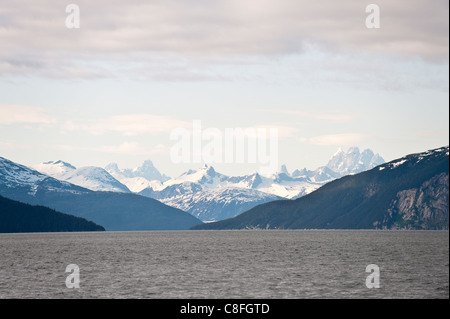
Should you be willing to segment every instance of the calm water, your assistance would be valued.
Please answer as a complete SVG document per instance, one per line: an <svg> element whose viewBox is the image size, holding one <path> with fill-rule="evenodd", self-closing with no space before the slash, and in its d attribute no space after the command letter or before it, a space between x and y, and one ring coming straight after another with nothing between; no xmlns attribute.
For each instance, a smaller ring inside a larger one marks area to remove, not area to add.
<svg viewBox="0 0 450 319"><path fill-rule="evenodd" d="M351 298L449 298L449 233L445 231L187 231L183 232L122 232L86 233L0 234L0 298ZM67 289L65 282L68 275L65 271L67 264L77 264L80 269L80 289ZM370 264L377 264L380 269L380 288L367 289L365 282L367 275L366 266Z"/></svg>

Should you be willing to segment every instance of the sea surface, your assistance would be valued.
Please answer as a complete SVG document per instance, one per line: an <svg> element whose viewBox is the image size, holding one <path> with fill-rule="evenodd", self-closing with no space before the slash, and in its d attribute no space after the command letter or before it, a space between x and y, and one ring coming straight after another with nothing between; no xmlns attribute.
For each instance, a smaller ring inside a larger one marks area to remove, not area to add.
<svg viewBox="0 0 450 319"><path fill-rule="evenodd" d="M449 231L379 231L297 230L289 231L253 230L249 231L197 231L60 233L0 234L0 298L115 298L119 299L138 298L160 299L193 298L280 298L285 299L328 298L449 298ZM76 264L79 268L79 288L67 288L65 279L75 273L65 271L68 264ZM367 288L366 278L375 274L366 271L366 267L372 264L379 266L379 288Z"/></svg>

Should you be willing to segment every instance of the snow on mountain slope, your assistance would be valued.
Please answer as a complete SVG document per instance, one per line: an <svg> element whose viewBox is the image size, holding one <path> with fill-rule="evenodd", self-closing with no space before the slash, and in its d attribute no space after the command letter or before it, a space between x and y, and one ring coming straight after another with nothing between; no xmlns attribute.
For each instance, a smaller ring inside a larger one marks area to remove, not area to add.
<svg viewBox="0 0 450 319"><path fill-rule="evenodd" d="M77 169L62 176L62 179L71 183L77 185L87 188L94 191L103 191L120 192L129 193L130 191L127 187L118 181L107 172L103 169L98 167L82 167Z"/></svg>
<svg viewBox="0 0 450 319"><path fill-rule="evenodd" d="M166 175L160 173L154 166L153 162L149 160L147 160L142 163L142 165L130 171L129 170L125 170L124 172L126 176L129 175L129 177L142 177L148 180L158 180L163 182L169 179L169 177L165 176Z"/></svg>
<svg viewBox="0 0 450 319"><path fill-rule="evenodd" d="M221 188L216 190L212 189L205 191L192 193L187 196L183 194L160 200L167 205L175 207L187 212L205 222L220 220L236 216L256 206L270 201L284 199L280 197L255 190L238 188Z"/></svg>
<svg viewBox="0 0 450 319"><path fill-rule="evenodd" d="M296 198L306 194L320 187L322 183L313 182L305 178L292 178L284 173L280 173L269 176L263 176L257 173L244 176L227 176L217 172L212 166L205 165L197 170L190 170L179 176L163 183L142 190L139 194L157 199L168 205L188 212L203 221L214 221L233 217L260 204L285 198Z"/></svg>
<svg viewBox="0 0 450 319"><path fill-rule="evenodd" d="M202 191L210 190L225 189L231 188L240 189L251 189L277 196L287 198L295 198L299 196L310 192L321 186L323 182L316 182L306 178L294 178L289 176L284 173L279 173L268 176L261 175L258 173L242 176L227 176L217 172L211 166L205 165L197 170L190 170L176 178L170 180L162 184L157 188L153 188L153 190L160 191L168 187L172 188L176 185L186 185L186 183L194 183L201 186Z"/></svg>
<svg viewBox="0 0 450 319"><path fill-rule="evenodd" d="M178 177L169 180L163 183L163 186L166 187L173 185L180 184L187 182L196 183L200 184L205 188L215 188L224 186L226 187L228 183L222 183L227 181L228 177L216 172L213 167L206 164L197 170L190 170L184 173Z"/></svg>
<svg viewBox="0 0 450 319"><path fill-rule="evenodd" d="M358 147L350 147L345 153L341 148L335 153L326 166L333 171L344 175L349 174L353 174L368 170L385 162L383 158L378 154L374 154L372 150L368 149L365 150L361 153Z"/></svg>
<svg viewBox="0 0 450 319"><path fill-rule="evenodd" d="M447 147L443 147L427 151L422 153L412 154L381 165L378 168L379 171L385 170L393 170L398 168L404 165L406 166L411 165L415 165L429 157L437 157L442 156L443 152L447 157L449 154L449 146L445 146Z"/></svg>
<svg viewBox="0 0 450 319"><path fill-rule="evenodd" d="M105 227L105 229L114 231L165 230L186 230L202 222L198 219L187 213L166 205L156 200L130 193L106 192L96 192L40 173L25 166L0 158L0 196L32 205L45 206L64 213L87 219ZM94 175L98 173L97 169L92 170L87 168L85 173L82 168L78 171L82 177L83 174Z"/></svg>
<svg viewBox="0 0 450 319"><path fill-rule="evenodd" d="M107 172L121 183L128 187L130 191L137 193L149 187L154 188L160 187L161 183L170 179L170 178L165 175L160 173L154 166L151 160L145 160L142 165L136 168L132 169L120 169L116 163L111 163L106 166L105 169Z"/></svg>
<svg viewBox="0 0 450 319"><path fill-rule="evenodd" d="M95 191L132 192L156 199L175 207L189 212L205 221L218 220L229 217L251 208L261 203L282 198L289 199L295 199L308 194L325 184L344 175L371 168L384 160L377 153L376 155L370 150L366 150L361 153L357 147L353 147L346 152L340 149L335 153L326 166L320 167L313 171L305 169L295 170L291 175L286 166L282 165L280 171L271 175L262 175L257 173L241 176L228 176L217 172L213 167L206 165L196 170L190 170L175 178L170 179L158 171L151 161L146 161L139 167L132 169L119 169L118 165L114 163L107 165L104 169L96 167L83 167L78 169L68 163L62 161L48 162L33 166L36 170L53 177ZM44 177L31 174L23 179L31 181Z"/></svg>
<svg viewBox="0 0 450 319"><path fill-rule="evenodd" d="M111 163L106 166L105 169L107 171L111 174L115 174L119 176L119 175L126 178L131 178L140 177L144 178L148 180L153 180L166 181L170 178L159 172L154 165L152 161L146 159L140 166L133 169L120 169L116 163Z"/></svg>
<svg viewBox="0 0 450 319"><path fill-rule="evenodd" d="M61 179L61 177L67 174L76 170L76 168L70 164L59 160L57 161L51 161L32 166L32 169L34 169L38 171L43 174L50 176L57 179Z"/></svg>
<svg viewBox="0 0 450 319"><path fill-rule="evenodd" d="M112 173L110 174L128 188L131 192L138 193L145 189L150 187L151 188L155 189L160 188L162 184L160 181L156 180L152 180L150 181L142 177L137 177L129 178L125 177Z"/></svg>
<svg viewBox="0 0 450 319"><path fill-rule="evenodd" d="M62 193L66 192L79 194L82 193L89 192L89 189L82 188L67 182L56 179L22 165L13 162L4 158L0 157L0 192L7 197L11 194L14 194L18 189L25 190L30 195L34 196L39 191L50 191Z"/></svg>
<svg viewBox="0 0 450 319"><path fill-rule="evenodd" d="M366 171L342 178L329 183L312 194L294 201L276 201L260 205L236 217L222 222L205 224L193 227L193 229L335 229L388 229L449 230L449 146L418 153L412 154L399 158Z"/></svg>
<svg viewBox="0 0 450 319"><path fill-rule="evenodd" d="M33 166L32 168L44 174L60 180L64 181L95 191L103 191L122 192L129 193L130 191L127 187L118 181L105 170L98 167L86 167L76 168L70 164L62 161L51 161Z"/></svg>
<svg viewBox="0 0 450 319"><path fill-rule="evenodd" d="M133 190L139 190L139 194L157 199L167 204L188 212L204 221L213 221L232 217L244 211L243 208L249 209L263 202L279 199L295 199L310 193L327 183L343 176L371 168L384 161L379 155L375 155L371 150L365 150L361 154L358 147L354 147L345 152L341 149L333 155L327 166L320 167L313 171L305 169L296 170L290 175L286 166L282 165L280 171L271 175L262 175L258 173L241 176L227 176L217 172L212 166L204 165L196 170L190 170L175 178L162 182L143 181L138 188L134 186ZM107 169L113 174L120 174L116 164L111 164ZM123 176L115 176L129 186L130 181L125 182Z"/></svg>
<svg viewBox="0 0 450 319"><path fill-rule="evenodd" d="M139 168L131 169L119 169L118 165L114 163L108 165L105 169L115 178L125 185L133 192L142 193L148 196L156 196L160 199L164 199L176 193L176 187L180 193L189 194L184 188L191 183L197 184L201 190L228 188L254 189L265 193L290 199L298 198L315 190L324 184L342 176L371 168L385 161L378 154L374 155L371 150L365 150L361 154L358 147L352 147L345 153L341 148L336 152L327 165L312 171L304 169L294 171L291 175L284 164L278 173L268 176L263 176L258 173L242 176L227 176L217 172L213 167L206 165L196 170L190 170L177 177L165 180L159 172L155 173L155 169L151 161L146 161ZM143 176L155 176L154 181Z"/></svg>
<svg viewBox="0 0 450 319"><path fill-rule="evenodd" d="M315 190L324 184L322 183L313 181L309 179L305 178L291 178L287 176L279 176L284 174L282 173L271 177L261 177L262 181L255 189L260 191L278 196L289 199L294 199L307 194Z"/></svg>
<svg viewBox="0 0 450 319"><path fill-rule="evenodd" d="M139 194L157 199L170 206L175 207L188 212L203 221L213 221L233 217L240 213L257 205L273 200L282 199L281 197L252 188L260 183L256 181L262 178L258 175L239 177L229 177L215 171L213 167L205 165L197 170L190 170L177 177L160 184L142 190Z"/></svg>
<svg viewBox="0 0 450 319"><path fill-rule="evenodd" d="M0 157L0 175L2 184L7 187L18 184L20 185L27 186L34 185L38 182L41 182L49 177L45 175L21 165L16 164L4 158Z"/></svg>

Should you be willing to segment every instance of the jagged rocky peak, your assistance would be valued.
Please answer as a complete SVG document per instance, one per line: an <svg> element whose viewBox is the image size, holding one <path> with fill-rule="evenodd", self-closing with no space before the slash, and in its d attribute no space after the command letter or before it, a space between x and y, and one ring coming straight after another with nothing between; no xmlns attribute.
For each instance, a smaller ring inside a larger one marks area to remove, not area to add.
<svg viewBox="0 0 450 319"><path fill-rule="evenodd" d="M119 178L136 178L138 177L148 179L146 180L151 181L156 180L164 182L170 178L165 175L160 173L156 168L151 160L145 160L141 165L133 169L120 169L116 163L111 163L106 166L105 170Z"/></svg>
<svg viewBox="0 0 450 319"><path fill-rule="evenodd" d="M200 169L202 171L207 175L211 177L214 177L216 174L216 172L214 168L205 163Z"/></svg>
<svg viewBox="0 0 450 319"><path fill-rule="evenodd" d="M287 175L287 176L291 176L290 175L285 164L284 163L281 167L281 168L280 172Z"/></svg>
<svg viewBox="0 0 450 319"><path fill-rule="evenodd" d="M237 229L260 228L262 224L273 229L381 229L449 229L449 157L448 146L424 152L405 156L381 165L376 168L328 183L313 193L291 201L273 201L256 206L247 212L226 221L204 224L192 229ZM376 156L369 151L360 153L354 148L348 152L338 152L337 156L343 155L342 159L358 159L358 164L373 160ZM317 173L326 173L329 168L318 168Z"/></svg>
<svg viewBox="0 0 450 319"><path fill-rule="evenodd" d="M142 165L132 170L134 176L132 177L143 177L149 180L161 180L162 176L160 172L156 169L152 161L150 160L145 160L142 164Z"/></svg>
<svg viewBox="0 0 450 319"><path fill-rule="evenodd" d="M361 172L382 164L386 161L378 154L374 154L373 150L366 149L361 153L359 147L350 147L345 153L341 147L336 153L335 153L326 166L335 172L343 174L352 174Z"/></svg>

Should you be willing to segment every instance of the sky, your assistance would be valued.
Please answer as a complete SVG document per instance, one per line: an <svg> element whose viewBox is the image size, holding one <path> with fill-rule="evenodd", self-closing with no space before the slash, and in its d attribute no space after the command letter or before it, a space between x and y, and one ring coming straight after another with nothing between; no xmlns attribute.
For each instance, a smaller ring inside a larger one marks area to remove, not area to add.
<svg viewBox="0 0 450 319"><path fill-rule="evenodd" d="M368 148L381 155L386 161L449 144L449 4L447 0L378 1L345 0L341 1L261 0L154 0L147 1L87 0L60 1L54 0L0 0L0 156L25 165L32 165L51 160L64 160L77 167L106 165L115 161L121 169L137 167L145 160L151 160L162 173L174 177L189 169L195 169L203 164L193 160L177 163L170 154L177 142L170 135L180 128L192 133L193 123L201 123L202 133L211 128L222 135L228 129L277 130L277 142L274 148L278 166L285 164L290 171L303 168L314 169L325 164L338 148L358 147L362 150ZM209 163L220 172L231 175L250 174L262 167L259 157L256 163L251 160ZM379 28L368 28L366 22L376 13L365 9L372 2L379 7ZM69 28L74 12L65 10L70 3L79 7L79 28ZM203 136L202 147L212 141ZM196 142L191 134L191 146Z"/></svg>

